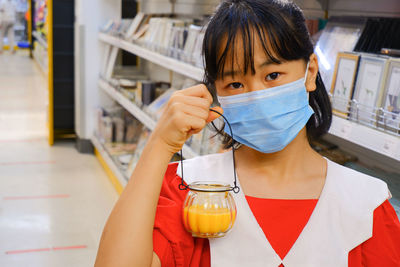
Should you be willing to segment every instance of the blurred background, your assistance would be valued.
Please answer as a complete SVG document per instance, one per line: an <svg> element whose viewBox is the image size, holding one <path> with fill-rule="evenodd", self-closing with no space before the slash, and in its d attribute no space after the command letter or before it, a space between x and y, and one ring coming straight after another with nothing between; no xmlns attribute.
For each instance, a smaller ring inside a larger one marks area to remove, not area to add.
<svg viewBox="0 0 400 267"><path fill-rule="evenodd" d="M220 0L0 0L0 266L92 266L104 224L115 202L129 179L149 135L154 128L165 104L173 92L196 84L203 80L203 63L201 53L204 28ZM296 0L297 4L303 9L308 27L319 61L321 74L332 103L334 115L330 132L324 138L312 142L313 149L331 160L386 181L394 198L390 200L399 216L400 207L400 2L396 0ZM188 158L222 151L221 142L207 126L201 133L189 138L183 149L184 158Z"/></svg>

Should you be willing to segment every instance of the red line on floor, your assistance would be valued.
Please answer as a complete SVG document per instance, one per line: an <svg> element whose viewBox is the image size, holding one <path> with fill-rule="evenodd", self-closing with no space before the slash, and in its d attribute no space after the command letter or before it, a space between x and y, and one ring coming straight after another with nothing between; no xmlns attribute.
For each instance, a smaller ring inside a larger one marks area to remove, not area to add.
<svg viewBox="0 0 400 267"><path fill-rule="evenodd" d="M51 249L49 248L40 248L38 249L32 249L22 250L6 251L5 254L16 254L29 253L38 252L51 251Z"/></svg>
<svg viewBox="0 0 400 267"><path fill-rule="evenodd" d="M19 254L28 253L41 252L56 251L65 250L84 249L88 247L85 245L78 245L76 246L57 247L49 248L44 248L32 249L18 250L10 251L6 251L5 254Z"/></svg>
<svg viewBox="0 0 400 267"><path fill-rule="evenodd" d="M87 246L85 245L79 245L77 246L58 247L55 247L51 248L55 251L60 250L66 250L81 249L87 248Z"/></svg>
<svg viewBox="0 0 400 267"><path fill-rule="evenodd" d="M22 200L39 199L43 199L60 198L67 198L71 196L67 194L61 194L59 195L50 195L32 196L18 196L8 197L4 197L3 200Z"/></svg>
<svg viewBox="0 0 400 267"><path fill-rule="evenodd" d="M19 165L34 165L51 164L55 164L55 161L27 161L25 162L0 162L0 166Z"/></svg>

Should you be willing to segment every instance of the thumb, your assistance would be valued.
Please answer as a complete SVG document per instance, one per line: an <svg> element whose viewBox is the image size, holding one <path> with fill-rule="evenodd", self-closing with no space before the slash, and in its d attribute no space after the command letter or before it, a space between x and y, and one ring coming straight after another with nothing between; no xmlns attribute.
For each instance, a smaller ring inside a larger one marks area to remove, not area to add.
<svg viewBox="0 0 400 267"><path fill-rule="evenodd" d="M207 123L208 123L220 117L220 116L218 113L211 111L214 110L222 114L224 113L222 112L224 112L222 108L218 106L212 108L210 108L209 115L207 119Z"/></svg>

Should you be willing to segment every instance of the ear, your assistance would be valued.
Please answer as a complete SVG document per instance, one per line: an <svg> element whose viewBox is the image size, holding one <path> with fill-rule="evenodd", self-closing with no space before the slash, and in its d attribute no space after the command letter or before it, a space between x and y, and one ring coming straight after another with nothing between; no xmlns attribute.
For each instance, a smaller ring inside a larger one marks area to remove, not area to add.
<svg viewBox="0 0 400 267"><path fill-rule="evenodd" d="M316 89L316 79L318 72L319 69L318 64L318 60L317 56L313 53L310 57L309 60L309 64L308 71L306 79L305 84L307 91L308 92L315 91Z"/></svg>

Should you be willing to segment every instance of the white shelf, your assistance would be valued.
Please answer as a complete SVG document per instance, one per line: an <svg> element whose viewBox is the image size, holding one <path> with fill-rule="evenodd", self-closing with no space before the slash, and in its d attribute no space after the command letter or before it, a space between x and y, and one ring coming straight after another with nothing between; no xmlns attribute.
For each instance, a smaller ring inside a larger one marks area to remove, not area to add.
<svg viewBox="0 0 400 267"><path fill-rule="evenodd" d="M147 114L140 108L134 103L128 99L112 86L102 79L99 79L98 84L101 89L105 91L108 95L122 106L128 111L149 129L152 131L155 129L157 122ZM184 145L182 149L183 151L184 157L188 159L198 156L188 145Z"/></svg>
<svg viewBox="0 0 400 267"><path fill-rule="evenodd" d="M368 149L384 155L393 159L400 161L400 137L389 134L348 120L339 117L334 115L332 120L332 124L329 133L333 135Z"/></svg>
<svg viewBox="0 0 400 267"><path fill-rule="evenodd" d="M103 146L97 138L98 137L92 136L91 140L94 146L100 154L108 166L117 178L120 183L122 187L125 187L127 183L127 179L126 179L124 174L116 164L111 157L104 148Z"/></svg>
<svg viewBox="0 0 400 267"><path fill-rule="evenodd" d="M156 123L154 119L153 119L143 111L138 106L128 99L113 87L105 81L103 79L99 79L98 86L103 90L112 98L127 110L148 128L151 130L154 130Z"/></svg>
<svg viewBox="0 0 400 267"><path fill-rule="evenodd" d="M47 50L48 49L48 45L46 40L45 40L41 34L35 31L33 33L32 31L32 36L36 38L37 42Z"/></svg>
<svg viewBox="0 0 400 267"><path fill-rule="evenodd" d="M129 52L163 67L198 81L203 81L204 72L202 69L181 61L160 54L132 43L124 40L120 38L109 35L110 34L100 33L99 38L101 41Z"/></svg>

